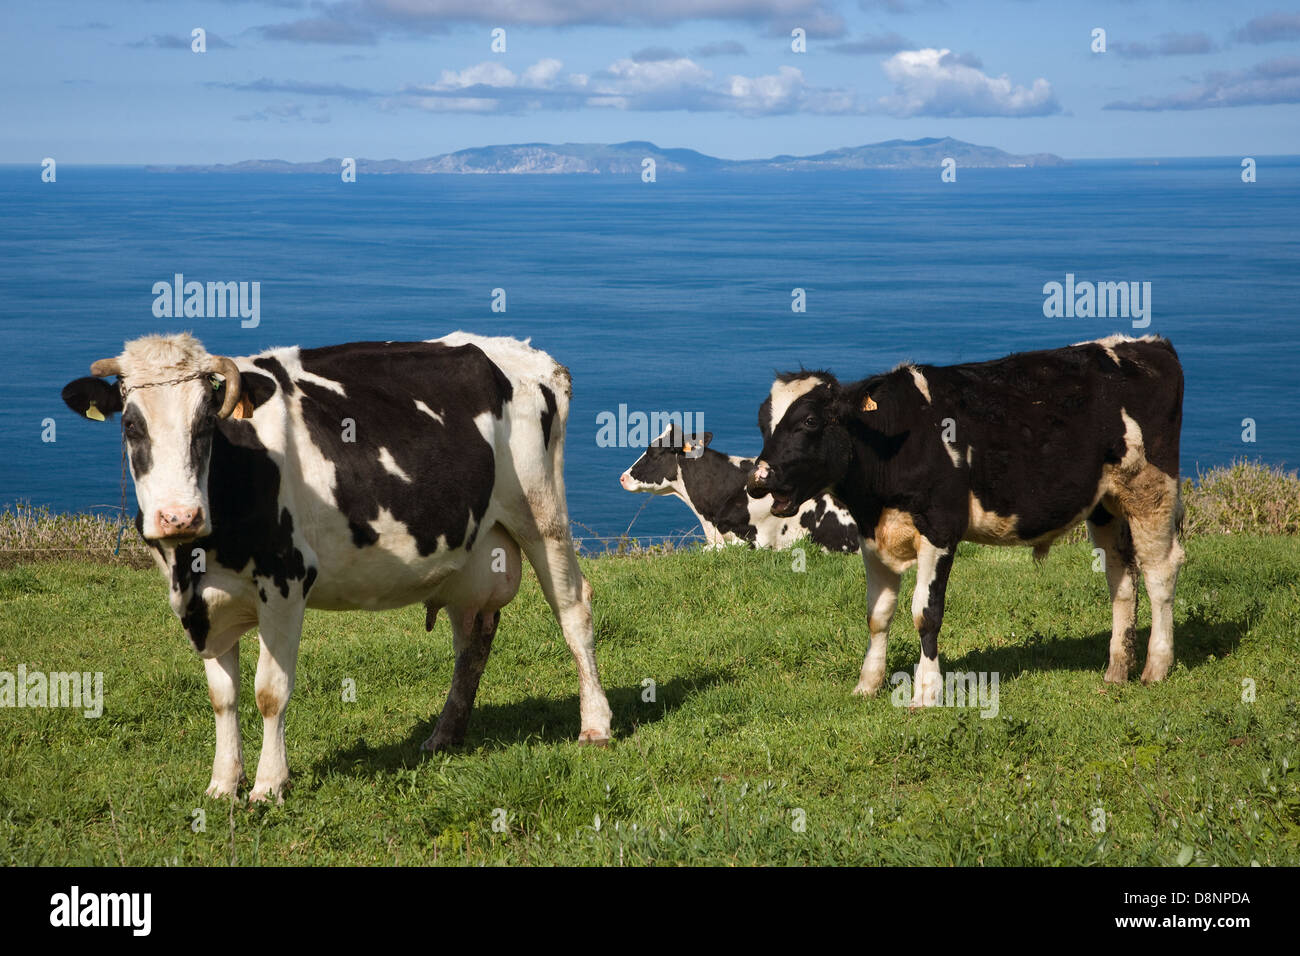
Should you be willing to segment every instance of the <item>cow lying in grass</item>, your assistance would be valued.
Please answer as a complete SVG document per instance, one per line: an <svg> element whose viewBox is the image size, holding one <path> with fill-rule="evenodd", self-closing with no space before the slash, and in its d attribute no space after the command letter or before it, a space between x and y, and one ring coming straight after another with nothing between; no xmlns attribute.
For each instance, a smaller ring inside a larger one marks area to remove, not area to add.
<svg viewBox="0 0 1300 956"><path fill-rule="evenodd" d="M431 619L442 606L449 611L457 656L449 699L425 748L434 750L461 742L500 616L520 585L520 547L531 562L579 669L582 743L608 741L611 713L596 669L589 587L574 557L563 480L563 453L570 394L569 372L547 355L518 340L455 334L430 342L367 342L313 349L281 348L246 358L213 357L190 335L151 336L128 342L121 356L94 362L91 376L67 384L62 398L77 413L101 421L119 411L139 508L135 523L170 583L170 603L205 667L216 720L216 750L209 795L231 794L241 785L243 763L238 711L240 637L255 627L261 642L254 689L265 733L251 799L281 798L289 778L284 732L305 608L383 610L423 601Z"/></svg>
<svg viewBox="0 0 1300 956"><path fill-rule="evenodd" d="M859 549L859 536L850 514L828 494L807 500L793 517L774 517L769 498L751 499L746 493L746 482L754 460L725 455L709 448L713 433L683 435L675 424L655 440L620 477L620 484L626 491L676 496L690 508L703 527L709 547L718 548L733 544L749 544L759 548L782 550L805 538L828 552L853 552Z"/></svg>
<svg viewBox="0 0 1300 956"><path fill-rule="evenodd" d="M758 413L765 444L748 482L753 497L771 496L773 515L793 516L807 499L829 491L845 503L861 530L871 642L854 693L873 695L886 672L886 641L903 569L918 565L911 613L922 643L912 704L931 705L941 691L937 644L949 574L958 542L1030 546L1041 557L1055 540L1085 519L1093 542L1103 550L1114 615L1106 681L1125 682L1134 663L1137 573L1141 569L1153 610L1143 683L1162 680L1173 662L1173 595L1184 552L1178 540L1181 521L1179 458L1184 375L1173 347L1164 338L1116 336L1059 349L1018 354L989 362L944 367L905 365L885 374L845 384L823 371L780 375Z"/></svg>

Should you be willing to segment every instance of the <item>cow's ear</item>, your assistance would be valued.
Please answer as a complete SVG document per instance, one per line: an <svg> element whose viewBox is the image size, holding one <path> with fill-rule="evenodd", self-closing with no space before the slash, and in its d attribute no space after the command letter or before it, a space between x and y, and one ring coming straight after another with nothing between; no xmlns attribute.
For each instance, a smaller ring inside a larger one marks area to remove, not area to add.
<svg viewBox="0 0 1300 956"><path fill-rule="evenodd" d="M705 433L688 436L683 436L682 444L677 449L678 453L684 453L697 458L709 444L714 436L710 431Z"/></svg>
<svg viewBox="0 0 1300 956"><path fill-rule="evenodd" d="M841 389L836 403L837 411L842 420L861 421L869 425L877 418L881 407L878 397L873 395L871 387L866 385Z"/></svg>
<svg viewBox="0 0 1300 956"><path fill-rule="evenodd" d="M64 387L61 394L68 407L78 414L93 420L104 421L110 416L122 410L122 402L118 385L93 376L87 376L75 380Z"/></svg>

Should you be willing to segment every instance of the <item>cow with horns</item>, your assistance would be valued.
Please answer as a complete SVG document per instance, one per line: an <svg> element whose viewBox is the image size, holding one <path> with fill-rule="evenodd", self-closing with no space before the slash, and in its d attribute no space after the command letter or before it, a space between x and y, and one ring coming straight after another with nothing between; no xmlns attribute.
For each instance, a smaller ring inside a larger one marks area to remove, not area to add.
<svg viewBox="0 0 1300 956"><path fill-rule="evenodd" d="M563 452L571 389L568 370L525 342L459 333L426 342L362 342L315 349L283 348L241 358L210 355L190 334L141 337L63 389L63 400L80 415L101 421L118 412L139 507L135 522L170 585L170 603L205 668L216 721L216 748L209 795L236 793L244 775L238 712L240 637L255 627L261 643L254 688L265 731L251 799L281 798L289 779L284 716L291 695L304 612L309 608L378 610L425 602L428 628L441 607L449 611L456 657L449 698L424 748L435 750L461 743L501 613L520 586L520 548L532 565L578 667L582 743L608 742L611 716L595 662L590 588L574 556L563 479Z"/></svg>

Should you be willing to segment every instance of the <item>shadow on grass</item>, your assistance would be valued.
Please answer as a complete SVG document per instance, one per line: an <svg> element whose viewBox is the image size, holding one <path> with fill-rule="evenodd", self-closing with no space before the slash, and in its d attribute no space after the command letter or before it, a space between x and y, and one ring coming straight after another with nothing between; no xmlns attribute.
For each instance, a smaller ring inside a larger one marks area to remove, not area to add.
<svg viewBox="0 0 1300 956"><path fill-rule="evenodd" d="M1101 632L1085 638L1045 640L1036 634L1026 642L1010 646L970 651L961 657L947 660L944 669L953 670L998 673L1001 679L1013 678L1026 671L1075 670L1095 670L1099 676L1105 671L1109 657L1110 632ZM1174 638L1175 660L1190 669L1201 666L1212 657L1221 658L1234 652L1253 624L1250 617L1236 621L1210 620L1198 612L1175 621ZM1137 679L1145 662L1150 628L1141 628L1136 637L1136 662L1131 677ZM942 635L939 648L942 655Z"/></svg>
<svg viewBox="0 0 1300 956"><path fill-rule="evenodd" d="M574 695L563 698L534 699L501 705L476 705L472 711L464 745L450 753L468 753L499 750L524 741L548 744L576 742L580 728L578 696ZM722 671L712 671L695 676L674 678L655 687L655 703L643 702L641 685L605 689L613 714L612 730L615 744L632 736L638 727L658 722L680 707L690 694L723 682L729 675ZM417 723L402 742L374 746L363 740L328 756L311 767L317 777L333 773L355 776L368 776L416 767L431 756L419 748L432 732L439 715L435 714Z"/></svg>

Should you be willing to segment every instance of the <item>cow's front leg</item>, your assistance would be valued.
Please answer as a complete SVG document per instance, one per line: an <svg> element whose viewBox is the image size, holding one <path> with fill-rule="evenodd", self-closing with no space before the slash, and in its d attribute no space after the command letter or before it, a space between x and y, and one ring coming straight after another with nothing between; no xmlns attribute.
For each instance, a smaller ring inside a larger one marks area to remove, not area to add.
<svg viewBox="0 0 1300 956"><path fill-rule="evenodd" d="M236 793L243 779L242 743L238 719L239 667L239 642L238 638L222 656L204 659L210 697L215 717L216 741L212 777L206 792L209 796L222 797Z"/></svg>
<svg viewBox="0 0 1300 956"><path fill-rule="evenodd" d="M862 545L862 554L866 570L869 635L869 647L862 666L859 681L853 691L856 696L874 696L882 684L885 676L888 633L896 606L900 575L886 566L864 541Z"/></svg>
<svg viewBox="0 0 1300 956"><path fill-rule="evenodd" d="M917 578L912 604L913 620L920 638L921 655L915 672L912 707L931 706L941 701L943 684L938 662L937 639L942 624L946 587L956 548L941 548L921 535L917 561Z"/></svg>
<svg viewBox="0 0 1300 956"><path fill-rule="evenodd" d="M264 723L263 744L253 789L249 798L254 801L264 801L273 796L281 803L289 778L285 737L285 715L294 684L296 664L304 609L301 605L285 605L274 608L264 608L259 617L260 650L255 679L256 702Z"/></svg>

